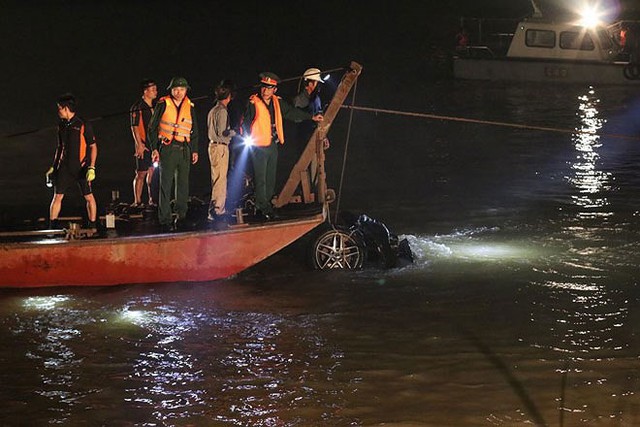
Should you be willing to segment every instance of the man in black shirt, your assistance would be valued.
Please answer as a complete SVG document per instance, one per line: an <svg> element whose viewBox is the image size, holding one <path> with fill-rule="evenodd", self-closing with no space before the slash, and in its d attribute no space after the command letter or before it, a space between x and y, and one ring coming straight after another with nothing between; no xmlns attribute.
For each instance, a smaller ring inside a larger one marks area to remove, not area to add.
<svg viewBox="0 0 640 427"><path fill-rule="evenodd" d="M130 110L130 123L135 146L136 170L136 174L133 181L134 206L142 206L142 196L145 180L147 188L149 205L155 205L155 199L152 194L152 182L154 169L151 159L151 152L147 144L147 138L146 131L152 117L155 105L155 100L157 96L157 86L154 80L145 79L141 83L142 96L132 106Z"/></svg>
<svg viewBox="0 0 640 427"><path fill-rule="evenodd" d="M50 208L50 228L59 228L58 218L61 208L62 199L70 186L76 182L86 202L88 228L96 228L96 219L97 211L96 202L91 190L91 183L95 178L95 165L97 157L97 146L91 124L79 117L76 113L76 104L75 97L69 93L58 98L57 103L58 115L60 119L58 126L58 142L53 163L46 174L47 180L51 179L54 184L54 193Z"/></svg>

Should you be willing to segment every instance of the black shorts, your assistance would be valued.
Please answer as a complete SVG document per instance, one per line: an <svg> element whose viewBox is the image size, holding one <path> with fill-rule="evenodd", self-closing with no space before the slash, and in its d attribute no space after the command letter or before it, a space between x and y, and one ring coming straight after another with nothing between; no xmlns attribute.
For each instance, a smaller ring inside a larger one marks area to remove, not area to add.
<svg viewBox="0 0 640 427"><path fill-rule="evenodd" d="M149 150L145 150L142 159L136 157L136 171L139 172L147 172L149 168L153 167L152 166L151 157L151 153Z"/></svg>
<svg viewBox="0 0 640 427"><path fill-rule="evenodd" d="M92 194L91 183L86 180L86 168L81 168L75 171L70 170L66 164L64 164L53 174L55 175L53 180L54 184L54 192L57 194L65 194L66 192L74 183L77 184L83 196Z"/></svg>

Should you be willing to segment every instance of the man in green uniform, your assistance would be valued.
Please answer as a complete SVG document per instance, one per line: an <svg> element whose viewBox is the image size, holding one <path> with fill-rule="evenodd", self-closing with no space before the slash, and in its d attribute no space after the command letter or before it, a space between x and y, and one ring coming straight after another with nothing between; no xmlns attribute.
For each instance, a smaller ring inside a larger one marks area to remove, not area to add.
<svg viewBox="0 0 640 427"><path fill-rule="evenodd" d="M320 114L312 115L305 111L295 108L275 94L279 80L278 76L269 72L260 73L260 88L258 93L251 96L243 118L243 134L246 140L251 141L251 155L254 171L254 180L257 214L267 220L272 219L273 215L273 207L271 200L274 195L278 152L277 144L284 144L283 118L292 121L312 120L319 123L324 117Z"/></svg>
<svg viewBox="0 0 640 427"><path fill-rule="evenodd" d="M175 228L179 229L183 227L188 207L190 165L198 162L198 129L194 105L186 94L190 88L185 77L174 77L168 87L171 95L161 98L158 102L148 128L148 138L153 162L159 161L160 173L160 185L158 211L159 222L162 231L170 231L172 227L171 194L172 185L175 179L175 206L177 217L175 224Z"/></svg>

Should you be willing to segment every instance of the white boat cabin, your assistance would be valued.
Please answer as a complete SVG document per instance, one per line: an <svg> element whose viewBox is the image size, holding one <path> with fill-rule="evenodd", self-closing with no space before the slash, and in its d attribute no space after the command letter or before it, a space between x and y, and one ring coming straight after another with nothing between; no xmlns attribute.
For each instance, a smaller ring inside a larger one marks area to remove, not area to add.
<svg viewBox="0 0 640 427"><path fill-rule="evenodd" d="M515 31L506 57L516 58L555 59L560 60L606 62L613 62L620 53L620 47L615 41L613 36L606 27L600 26L593 28L589 28L569 23L543 21L534 18L519 23Z"/></svg>

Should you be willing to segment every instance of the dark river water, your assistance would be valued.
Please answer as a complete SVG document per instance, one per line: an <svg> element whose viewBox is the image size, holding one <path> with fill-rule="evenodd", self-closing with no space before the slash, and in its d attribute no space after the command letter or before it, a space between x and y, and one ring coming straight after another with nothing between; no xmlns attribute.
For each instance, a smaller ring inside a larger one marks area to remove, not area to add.
<svg viewBox="0 0 640 427"><path fill-rule="evenodd" d="M416 256L416 264L402 269L325 272L308 271L295 245L236 277L218 282L0 292L0 425L245 426L521 426L629 426L640 425L640 297L638 263L640 259L640 140L624 139L616 135L639 135L640 89L446 82L401 93L397 99L362 95L357 102L368 106L555 128L558 132L355 112L341 206L382 220L396 233L409 239ZM344 149L347 110L335 126L328 158L330 183L336 188ZM207 166L194 171L191 187L206 186ZM118 179L101 174L105 193Z"/></svg>

